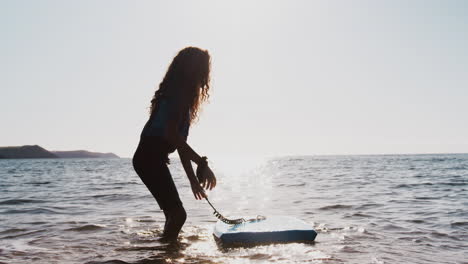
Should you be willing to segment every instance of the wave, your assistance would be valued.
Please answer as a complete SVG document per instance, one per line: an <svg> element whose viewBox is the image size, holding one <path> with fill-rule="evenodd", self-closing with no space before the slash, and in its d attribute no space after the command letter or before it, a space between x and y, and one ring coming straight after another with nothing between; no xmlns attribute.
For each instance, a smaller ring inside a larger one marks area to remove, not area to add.
<svg viewBox="0 0 468 264"><path fill-rule="evenodd" d="M46 229L42 229L40 230L31 231L29 232L16 234L3 237L0 238L2 239L10 239L26 236L35 234L40 233L46 231Z"/></svg>
<svg viewBox="0 0 468 264"><path fill-rule="evenodd" d="M400 184L394 187L395 188L408 188L422 186L428 186L435 185L435 184L430 182L426 182L424 183L407 184Z"/></svg>
<svg viewBox="0 0 468 264"><path fill-rule="evenodd" d="M356 209L358 210L362 210L372 208L383 206L382 204L372 203L367 203L359 205Z"/></svg>
<svg viewBox="0 0 468 264"><path fill-rule="evenodd" d="M33 209L13 209L7 210L2 212L2 214L64 214L55 210L43 208L35 208Z"/></svg>
<svg viewBox="0 0 468 264"><path fill-rule="evenodd" d="M425 223L425 221L420 219L410 219L405 221L407 221L407 222L419 224Z"/></svg>
<svg viewBox="0 0 468 264"><path fill-rule="evenodd" d="M15 205L31 203L42 203L46 202L42 200L26 199L8 199L6 200L0 201L0 205Z"/></svg>
<svg viewBox="0 0 468 264"><path fill-rule="evenodd" d="M459 238L455 236L449 235L450 234L434 231L430 233L430 236L440 239L448 238L453 240L460 241L460 238Z"/></svg>
<svg viewBox="0 0 468 264"><path fill-rule="evenodd" d="M464 228L462 229L468 228L468 222L464 221L460 222L454 222L450 224L452 226L450 227L457 228Z"/></svg>
<svg viewBox="0 0 468 264"><path fill-rule="evenodd" d="M440 198L440 197L423 196L422 196L417 196L419 197L414 197L414 199L419 200L434 200Z"/></svg>
<svg viewBox="0 0 468 264"><path fill-rule="evenodd" d="M343 209L350 209L354 207L350 205L335 204L337 205L332 205L320 207L319 210L326 210Z"/></svg>
<svg viewBox="0 0 468 264"><path fill-rule="evenodd" d="M102 225L98 225L88 224L89 225L85 225L77 227L66 229L66 231L76 231L80 232L89 231L94 231L99 230L104 228L106 227Z"/></svg>
<svg viewBox="0 0 468 264"><path fill-rule="evenodd" d="M346 218L368 218L372 217L371 215L362 213L356 213L349 215L350 214L343 216Z"/></svg>
<svg viewBox="0 0 468 264"><path fill-rule="evenodd" d="M44 185L52 183L53 182L47 181L42 182L38 181L35 181L31 182L27 182L23 184L39 185Z"/></svg>
<svg viewBox="0 0 468 264"><path fill-rule="evenodd" d="M137 219L135 220L136 222L149 223L156 222L156 220L152 219Z"/></svg>
<svg viewBox="0 0 468 264"><path fill-rule="evenodd" d="M27 231L27 229L17 228L11 228L0 232L0 234L5 234L14 233L23 232Z"/></svg>
<svg viewBox="0 0 468 264"><path fill-rule="evenodd" d="M393 187L394 188L398 189L401 188L410 188L424 186L464 186L468 185L468 181L466 180L455 180L451 182L439 182L435 183L427 182L423 183L405 184L400 184Z"/></svg>
<svg viewBox="0 0 468 264"><path fill-rule="evenodd" d="M84 264L128 264L130 263L120 260L109 260L107 261L93 261L87 262Z"/></svg>

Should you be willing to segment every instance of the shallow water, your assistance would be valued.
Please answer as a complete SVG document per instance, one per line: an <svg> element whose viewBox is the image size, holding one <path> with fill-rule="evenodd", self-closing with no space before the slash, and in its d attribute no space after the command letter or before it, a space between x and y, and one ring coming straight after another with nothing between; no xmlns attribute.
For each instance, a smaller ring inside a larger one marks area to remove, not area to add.
<svg viewBox="0 0 468 264"><path fill-rule="evenodd" d="M241 248L222 248L215 243L211 233L216 220L206 202L194 200L180 164L174 158L171 169L188 214L188 219L178 243L170 245L157 242L164 222L163 216L156 203L134 172L129 159L98 159L0 160L0 263L260 263L264 262L289 263L468 263L468 154L448 155L313 156L307 157L284 157L256 163L250 169L238 170L230 163L220 161L213 164L219 180L217 189L209 193L210 199L220 212L229 217L248 215L292 215L313 225L319 234L314 244L299 243Z"/></svg>

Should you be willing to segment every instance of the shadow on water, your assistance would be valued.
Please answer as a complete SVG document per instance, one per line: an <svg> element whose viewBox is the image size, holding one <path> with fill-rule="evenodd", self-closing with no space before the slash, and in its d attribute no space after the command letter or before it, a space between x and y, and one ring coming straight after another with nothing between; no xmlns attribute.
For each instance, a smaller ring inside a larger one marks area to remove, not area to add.
<svg viewBox="0 0 468 264"><path fill-rule="evenodd" d="M115 260L97 261L92 261L84 263L86 264L150 264L171 263L171 260L178 259L185 257L182 252L189 244L178 241L173 242L161 244L162 245L149 246L145 246L126 248L119 248L115 251L125 252L126 251L131 252L129 251L145 252L150 251L154 252L151 256L134 261L128 262L116 259ZM212 263L210 262L204 262L207 263Z"/></svg>

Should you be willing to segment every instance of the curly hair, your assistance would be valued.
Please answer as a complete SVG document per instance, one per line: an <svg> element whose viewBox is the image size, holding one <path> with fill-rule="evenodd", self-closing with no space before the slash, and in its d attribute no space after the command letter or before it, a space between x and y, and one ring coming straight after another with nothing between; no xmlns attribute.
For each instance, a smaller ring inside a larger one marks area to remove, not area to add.
<svg viewBox="0 0 468 264"><path fill-rule="evenodd" d="M178 52L169 66L167 71L162 81L159 85L159 89L155 93L151 101L150 112L150 116L157 110L159 101L163 98L179 96L183 112L189 111L190 117L190 124L196 121L201 108L202 103L208 100L209 96L210 82L211 59L207 50L203 50L195 47L187 47Z"/></svg>

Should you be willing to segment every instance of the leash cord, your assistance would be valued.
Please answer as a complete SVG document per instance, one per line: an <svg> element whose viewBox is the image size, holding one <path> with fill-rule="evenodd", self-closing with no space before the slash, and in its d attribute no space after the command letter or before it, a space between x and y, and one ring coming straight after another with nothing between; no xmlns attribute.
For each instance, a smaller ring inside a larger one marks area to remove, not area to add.
<svg viewBox="0 0 468 264"><path fill-rule="evenodd" d="M216 210L216 209L211 203L208 199L209 198L205 198L208 203L212 208L214 211L213 213L218 219L227 224L236 225L236 224L240 224L247 221L243 218L233 219L229 219L225 217L220 213Z"/></svg>
<svg viewBox="0 0 468 264"><path fill-rule="evenodd" d="M246 222L256 221L261 220L265 220L266 218L266 217L259 215L257 217L252 219L246 220L243 218L233 219L229 219L225 217L220 213L216 209L206 197L205 198L206 200L211 207L214 211L213 214L221 221L227 224L235 225L240 224Z"/></svg>

